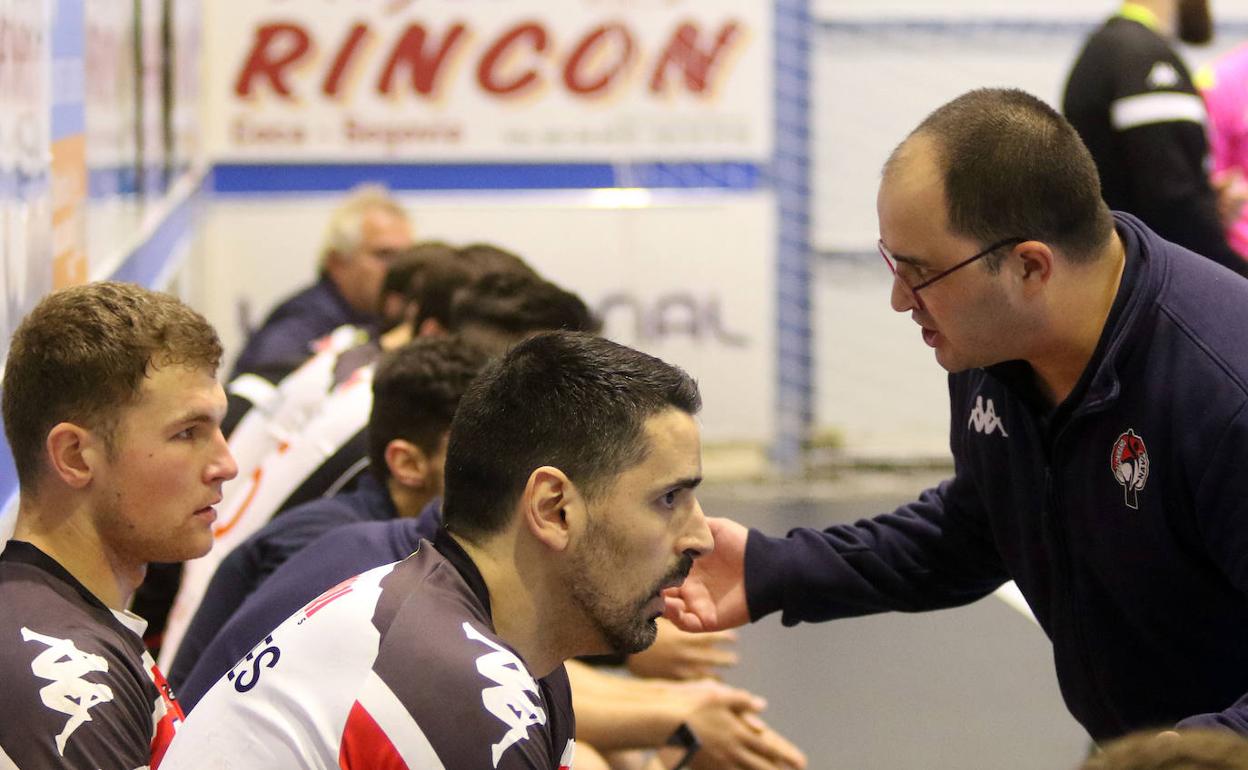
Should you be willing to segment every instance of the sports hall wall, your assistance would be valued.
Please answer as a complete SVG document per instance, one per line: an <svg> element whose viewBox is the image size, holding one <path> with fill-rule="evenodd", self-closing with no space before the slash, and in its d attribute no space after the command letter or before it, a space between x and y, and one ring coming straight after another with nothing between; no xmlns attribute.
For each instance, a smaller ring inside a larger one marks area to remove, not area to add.
<svg viewBox="0 0 1248 770"><path fill-rule="evenodd" d="M1118 3L1076 0L722 0L633 0L622 2L499 0L483 4L250 0L0 0L6 66L0 72L0 200L3 204L2 338L38 297L55 287L91 278L123 277L183 293L217 325L232 354L273 301L313 279L321 234L331 206L357 181L382 180L411 208L420 237L496 243L511 248L606 312L608 334L677 361L698 375L707 392L706 439L759 460L779 438L785 382L805 392L796 420L807 420L821 462L941 462L947 460L944 379L909 320L887 308L888 277L875 252L874 196L880 164L896 142L932 108L970 87L1018 85L1055 103L1082 36ZM407 25L424 19L436 43L459 23L465 52L438 85L399 71L385 93L377 87ZM735 41L701 71L677 62L660 94L651 88L660 52L692 21L703 53L729 22L737 23ZM495 74L517 77L534 64L541 83L518 99L489 101L477 88L486 54L511 32L529 46L498 51ZM1184 52L1194 66L1248 39L1248 0L1216 0L1219 37L1214 46ZM264 68L241 81L258 34L275 34L269 62L295 57L283 74L294 98L283 99ZM591 91L628 40L637 66L591 98L575 97L567 64L583 48L580 88ZM295 148L275 140L271 129L294 116L339 133ZM369 124L387 110L402 112L405 98L423 110L407 128ZM797 18L809 58L784 62L793 42L776 45ZM435 140L455 119L468 140L453 146ZM806 245L800 266L784 260L784 243ZM522 30L531 21L546 34L540 52ZM781 115L779 94L797 107ZM341 141L353 114L354 139ZM0 479L11 491L11 467Z"/></svg>

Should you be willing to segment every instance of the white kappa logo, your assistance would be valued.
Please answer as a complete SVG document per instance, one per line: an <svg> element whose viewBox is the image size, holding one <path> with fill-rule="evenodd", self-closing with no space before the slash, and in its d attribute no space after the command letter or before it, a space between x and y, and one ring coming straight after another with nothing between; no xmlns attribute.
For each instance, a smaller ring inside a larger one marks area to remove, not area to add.
<svg viewBox="0 0 1248 770"><path fill-rule="evenodd" d="M1008 437L1002 421L995 411L995 407L991 398L987 399L986 406L982 396L977 396L975 407L971 413L968 422L968 427L973 429L977 432L987 435L992 434L994 430L999 430L1003 437Z"/></svg>
<svg viewBox="0 0 1248 770"><path fill-rule="evenodd" d="M1150 87L1154 89L1167 89L1172 88L1180 83L1180 77L1178 72L1174 66L1168 62L1163 61L1159 61L1154 64L1147 77L1147 81Z"/></svg>
<svg viewBox="0 0 1248 770"><path fill-rule="evenodd" d="M88 681L81 678L89 672L108 672L108 661L100 656L80 651L72 640L46 636L22 627L21 632L23 640L40 642L48 647L32 660L31 669L35 676L52 682L40 689L40 697L45 706L69 717L64 729L56 738L57 749L63 757L67 741L74 731L84 723L92 720L90 709L100 704L113 700L113 693L107 685Z"/></svg>
<svg viewBox="0 0 1248 770"><path fill-rule="evenodd" d="M494 650L477 658L476 665L478 672L498 685L482 689L482 700L486 710L503 722L508 728L502 739L492 746L493 767L497 767L504 752L515 743L528 737L527 730L532 724L543 725L547 722L545 711L531 700L528 693L538 694L536 682L516 655L478 632L467 622L463 622L462 627L468 639L481 642Z"/></svg>

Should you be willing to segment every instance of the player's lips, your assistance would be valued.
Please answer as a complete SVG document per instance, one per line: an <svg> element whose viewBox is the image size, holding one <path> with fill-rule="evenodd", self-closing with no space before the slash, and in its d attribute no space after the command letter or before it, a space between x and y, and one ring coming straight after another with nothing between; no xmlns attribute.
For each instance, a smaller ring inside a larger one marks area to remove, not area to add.
<svg viewBox="0 0 1248 770"><path fill-rule="evenodd" d="M223 498L219 497L208 505L196 510L195 513L196 516L208 518L210 522L215 520L217 517L217 513L214 506L220 503Z"/></svg>

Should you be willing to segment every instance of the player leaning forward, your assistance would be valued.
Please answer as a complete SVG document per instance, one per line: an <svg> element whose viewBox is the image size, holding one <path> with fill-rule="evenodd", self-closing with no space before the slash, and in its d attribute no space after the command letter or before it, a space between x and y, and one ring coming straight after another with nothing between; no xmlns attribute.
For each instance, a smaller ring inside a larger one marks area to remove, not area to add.
<svg viewBox="0 0 1248 770"><path fill-rule="evenodd" d="M201 767L206 756L238 768L359 768L399 766L458 770L571 767L574 725L564 659L585 654L640 651L652 643L664 604L660 591L680 583L696 559L712 548L711 535L693 490L701 480L698 387L684 372L642 353L590 335L555 331L529 339L486 368L463 397L452 424L447 453L443 529L405 560L374 569L338 585L291 616L204 696L167 754L164 770Z"/></svg>
<svg viewBox="0 0 1248 770"><path fill-rule="evenodd" d="M3 416L19 479L20 501L14 537L0 555L0 654L0 767L130 770L159 764L182 714L141 641L144 620L124 610L151 561L169 562L201 556L212 546L211 526L222 483L237 472L219 428L227 404L215 377L222 350L214 330L201 316L170 296L121 283L96 283L59 291L42 300L15 332L3 378Z"/></svg>

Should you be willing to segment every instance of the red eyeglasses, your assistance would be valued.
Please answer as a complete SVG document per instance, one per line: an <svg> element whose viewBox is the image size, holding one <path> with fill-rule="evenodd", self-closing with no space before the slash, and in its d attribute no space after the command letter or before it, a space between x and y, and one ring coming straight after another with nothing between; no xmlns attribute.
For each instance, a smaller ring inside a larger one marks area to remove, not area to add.
<svg viewBox="0 0 1248 770"><path fill-rule="evenodd" d="M1016 245L1030 239L1024 238L1009 238L992 244L982 251L929 278L924 277L925 270L906 261L898 261L890 250L886 247L881 239L877 241L877 247L881 256L893 274L905 288L919 310L925 310L919 291L946 277L952 273L1006 246Z"/></svg>

